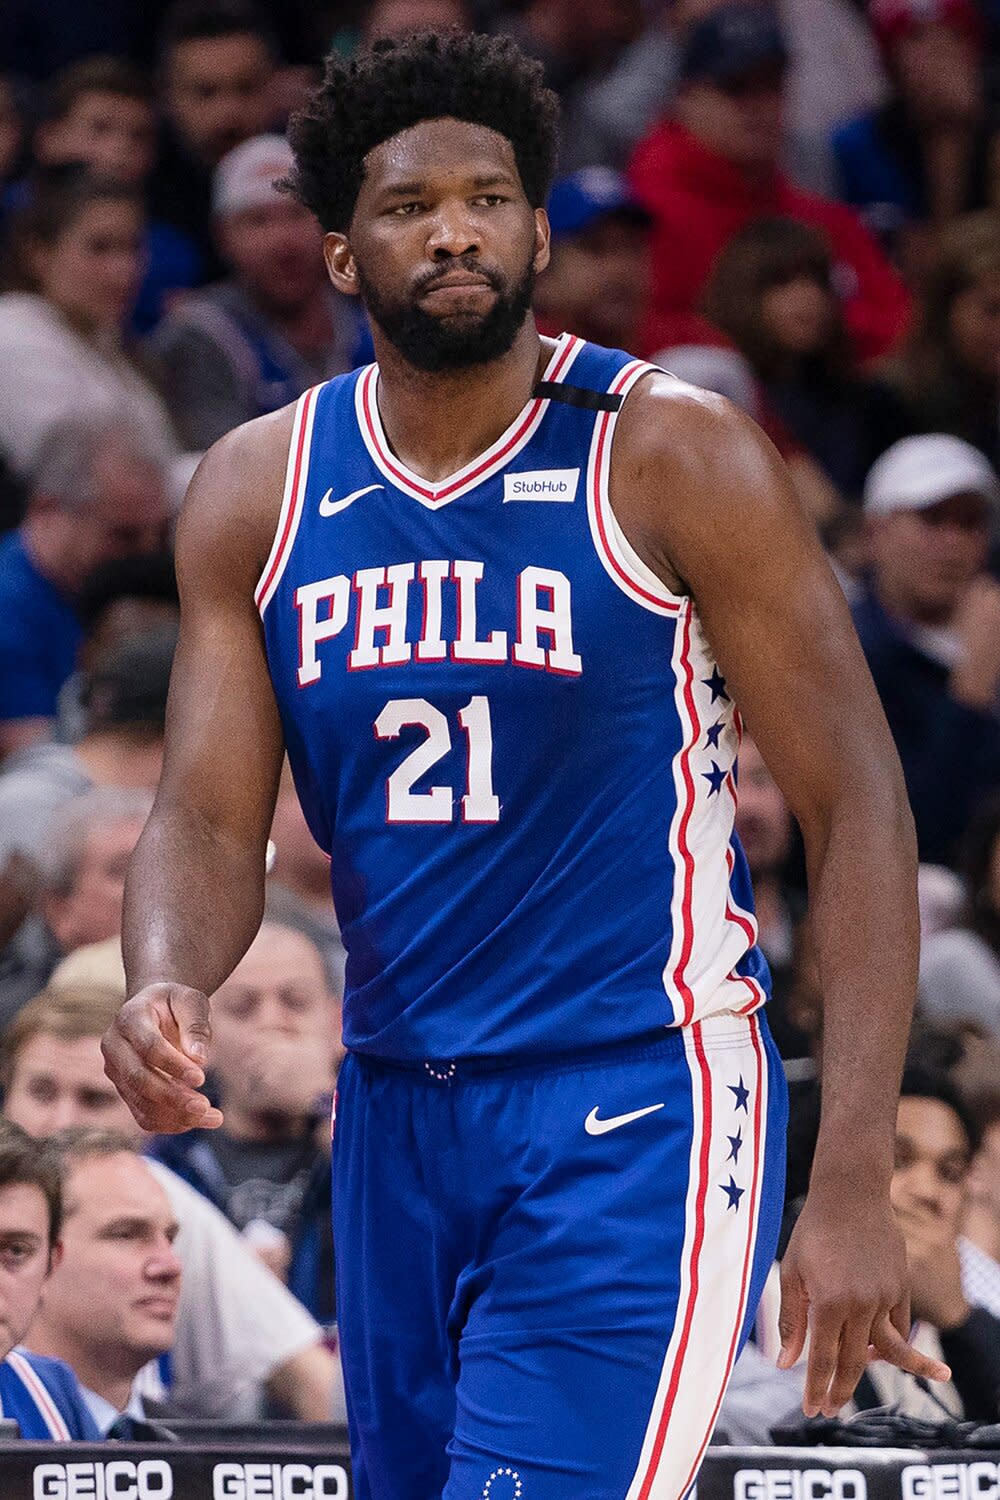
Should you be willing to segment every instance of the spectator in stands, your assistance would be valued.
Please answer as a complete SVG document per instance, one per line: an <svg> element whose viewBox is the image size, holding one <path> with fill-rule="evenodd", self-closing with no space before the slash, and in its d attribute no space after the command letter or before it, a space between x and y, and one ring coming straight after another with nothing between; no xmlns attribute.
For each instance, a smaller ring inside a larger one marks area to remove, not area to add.
<svg viewBox="0 0 1000 1500"><path fill-rule="evenodd" d="M977 1100L975 1112L981 1139L969 1174L967 1207L963 1226L965 1238L995 1264L1000 1266L1000 1096L994 1081L993 1092ZM986 1288L975 1300L983 1302L1000 1317L1000 1296L986 1302Z"/></svg>
<svg viewBox="0 0 1000 1500"><path fill-rule="evenodd" d="M974 810L988 792L1000 784L1000 586L985 571L990 528L1000 491L995 473L977 450L947 434L929 434L900 440L876 462L865 485L864 508L869 525L874 570L853 609L855 622L899 752L916 821L921 861L951 864Z"/></svg>
<svg viewBox="0 0 1000 1500"><path fill-rule="evenodd" d="M963 862L967 893L966 920L923 941L920 959L920 1011L930 1022L940 1028L974 1027L980 1034L1000 1042L1000 798L991 797L977 810L968 833Z"/></svg>
<svg viewBox="0 0 1000 1500"><path fill-rule="evenodd" d="M118 57L90 57L70 66L51 81L41 121L36 132L33 146L36 163L44 167L83 162L96 177L127 185L142 186L152 169L156 151L156 119L148 80L132 64Z"/></svg>
<svg viewBox="0 0 1000 1500"><path fill-rule="evenodd" d="M83 703L88 673L102 666L108 653L113 653L119 645L178 626L180 610L173 556L168 552L136 554L102 563L87 576L74 600L75 612L83 634L77 657L77 670L67 681L59 693L56 737L68 743L78 742L86 731L87 719Z"/></svg>
<svg viewBox="0 0 1000 1500"><path fill-rule="evenodd" d="M624 178L609 168L590 167L555 181L547 208L552 230L551 259L536 288L535 307L543 332L558 334L566 329L607 347L620 348L645 357L654 352L649 340L648 318L650 290L649 237L650 216L636 200Z"/></svg>
<svg viewBox="0 0 1000 1500"><path fill-rule="evenodd" d="M242 142L270 129L274 123L272 97L276 60L270 36L255 8L241 0L178 0L167 15L160 41L160 73L166 127L159 160L150 183L150 207L153 218L172 224L194 242L202 256L206 275L218 275L223 270L214 245L211 224L211 198L213 172L224 156Z"/></svg>
<svg viewBox="0 0 1000 1500"><path fill-rule="evenodd" d="M643 22L642 9L637 0L528 0L527 4L513 15L508 12L503 18L503 24L524 51L542 62L548 85L567 99L590 79L603 73L624 48L641 33Z"/></svg>
<svg viewBox="0 0 1000 1500"><path fill-rule="evenodd" d="M986 117L983 75L984 25L973 0L870 0L869 16L895 91L887 102L840 127L832 138L839 179L839 195L859 210L871 229L896 248L897 256L912 273L921 270L923 234L906 235L907 226L941 227L960 213L998 202L999 183L995 182L994 132Z"/></svg>
<svg viewBox="0 0 1000 1500"><path fill-rule="evenodd" d="M880 452L908 430L897 400L883 387L859 377L843 306L834 288L834 264L825 233L790 216L755 219L734 235L715 260L702 305L709 320L734 343L753 369L769 411L821 466L842 497L859 500L865 475Z"/></svg>
<svg viewBox="0 0 1000 1500"><path fill-rule="evenodd" d="M101 1071L98 1039L121 1005L121 992L111 985L56 982L29 1001L14 1018L0 1038L0 1071L5 1115L40 1140L70 1129L96 1129L124 1133L134 1147L140 1140L133 1117L117 1091Z"/></svg>
<svg viewBox="0 0 1000 1500"><path fill-rule="evenodd" d="M172 514L160 465L120 420L84 421L62 421L50 430L37 458L37 473L26 517L20 527L0 540L0 757L51 735L60 691L73 672L83 632L73 604L90 571L103 562L163 550Z"/></svg>
<svg viewBox="0 0 1000 1500"><path fill-rule="evenodd" d="M914 1061L904 1073L896 1130L896 1162L891 1185L891 1200L906 1243L913 1315L923 1326L917 1334L917 1347L937 1350L952 1370L952 1382L933 1394L967 1420L996 1421L1000 1407L1000 1317L974 1302L969 1267L979 1264L982 1254L960 1236L966 1204L969 1168L977 1145L975 1123L957 1093L944 1079ZM888 1405L900 1401L905 1412L939 1422L943 1414L910 1377L879 1361L869 1365L854 1398L860 1407Z"/></svg>
<svg viewBox="0 0 1000 1500"><path fill-rule="evenodd" d="M35 1316L58 1254L57 1243L61 1227L62 1203L59 1164L51 1152L43 1150L15 1125L5 1122L0 1125L0 1404L4 1417L17 1421L21 1437L29 1440L94 1441L99 1436L72 1371L62 1362L29 1353L19 1346Z"/></svg>
<svg viewBox="0 0 1000 1500"><path fill-rule="evenodd" d="M601 166L623 171L636 144L669 106L676 91L679 68L679 35L692 16L709 8L720 0L661 0L646 8L646 23L637 37L629 40L597 75L584 81L565 103L559 157L563 171L571 173L584 167Z"/></svg>
<svg viewBox="0 0 1000 1500"><path fill-rule="evenodd" d="M78 947L119 935L126 866L153 802L150 793L102 786L73 799L69 807L59 810L49 829L41 887L34 906L35 917L24 923L3 953L0 968L0 1024L6 1024L21 1005L43 987L61 957Z"/></svg>
<svg viewBox="0 0 1000 1500"><path fill-rule="evenodd" d="M171 1407L192 1416L245 1419L261 1414L264 1396L304 1421L343 1416L343 1397L335 1359L322 1344L320 1329L277 1279L265 1268L215 1207L160 1163L149 1165L166 1191L181 1228L176 1247L185 1268L171 1364ZM133 1117L105 1076L99 1041L124 999L124 989L76 984L57 971L52 988L27 1004L4 1035L0 1066L5 1113L37 1139L73 1127L100 1127L124 1132L136 1147L143 1140Z"/></svg>
<svg viewBox="0 0 1000 1500"><path fill-rule="evenodd" d="M46 438L56 424L83 414L95 420L117 419L165 465L176 461L180 451L163 403L127 351L124 334L141 275L145 217L138 188L91 177L85 168L69 165L34 181L27 202L12 222L13 279L18 289L0 294L0 443L14 471L23 476L35 475Z"/></svg>
<svg viewBox="0 0 1000 1500"><path fill-rule="evenodd" d="M142 1424L150 1413L143 1400L148 1391L136 1380L147 1365L170 1352L175 1340L182 1266L174 1244L180 1228L165 1190L125 1135L95 1128L70 1130L52 1142L62 1168L63 1212L60 1256L26 1340L31 1352L60 1360L72 1369L81 1385L84 1399L100 1433L124 1436L132 1425L118 1422L122 1414Z"/></svg>
<svg viewBox="0 0 1000 1500"><path fill-rule="evenodd" d="M167 692L176 639L176 626L168 626L111 647L87 676L84 688L84 733L78 744L42 743L11 758L0 778L0 948L26 917L36 893L35 887L46 862L50 827L59 810L97 785L156 790L162 761L162 744ZM13 899L18 882L4 879L14 861L21 875L18 902Z"/></svg>
<svg viewBox="0 0 1000 1500"><path fill-rule="evenodd" d="M970 1167L978 1143L974 1117L930 1053L914 1051L904 1071L896 1129L895 1166L890 1188L891 1198L906 1245L910 1274L912 1315L916 1322L911 1338L916 1347L951 1366L952 1380L927 1393L925 1384L881 1361L870 1363L857 1388L850 1411L890 1405L902 1414L936 1423L948 1418L995 1422L1000 1400L1000 1264L961 1232L969 1200ZM778 1276L776 1267L769 1277L756 1322L756 1340L765 1357L777 1357ZM793 1366L804 1386L804 1360Z"/></svg>
<svg viewBox="0 0 1000 1500"><path fill-rule="evenodd" d="M976 446L995 466L1000 465L1000 212L988 210L961 218L942 233L921 289L913 330L902 350L884 365L884 376L906 405L911 431L939 431L951 433Z"/></svg>
<svg viewBox="0 0 1000 1500"><path fill-rule="evenodd" d="M187 448L203 450L237 425L294 401L306 388L351 368L362 333L358 306L333 291L322 255L322 236L310 211L273 186L293 168L292 150L283 136L258 136L237 146L215 169L213 213L217 243L230 273L225 279L183 300L158 329L151 347L160 388L182 441Z"/></svg>
<svg viewBox="0 0 1000 1500"><path fill-rule="evenodd" d="M157 125L150 83L141 70L123 58L93 55L71 65L52 80L43 119L35 136L34 151L36 161L44 167L82 162L95 177L144 190L156 161ZM165 297L172 292L199 284L202 272L201 258L192 240L167 223L155 219L147 224L143 250L144 268L132 318L133 327L141 331L152 327L162 313Z"/></svg>
<svg viewBox="0 0 1000 1500"><path fill-rule="evenodd" d="M290 1288L320 1321L333 1317L332 1246L330 1223L328 1134L321 1124L332 1090L339 1047L339 1015L319 950L300 933L266 921L248 952L213 999L213 1028L208 1061L225 1123L220 1129L187 1131L184 1135L158 1138L154 1154L214 1202L286 1278Z"/></svg>
<svg viewBox="0 0 1000 1500"><path fill-rule="evenodd" d="M714 259L732 235L757 216L785 214L822 230L828 239L835 264L835 278L857 354L862 360L885 352L900 336L907 314L906 290L852 210L799 190L783 174L779 164L785 140L784 97L788 57L784 39L768 7L753 3L725 4L691 27L684 40L680 87L673 116L660 121L636 149L629 170L632 185L653 216L653 295L657 346L704 342L712 337L697 310Z"/></svg>

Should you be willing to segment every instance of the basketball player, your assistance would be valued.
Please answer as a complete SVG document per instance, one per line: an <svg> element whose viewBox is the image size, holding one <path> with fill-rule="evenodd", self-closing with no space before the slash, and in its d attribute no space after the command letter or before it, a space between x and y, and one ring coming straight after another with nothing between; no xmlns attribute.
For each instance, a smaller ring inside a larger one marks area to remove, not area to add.
<svg viewBox="0 0 1000 1500"><path fill-rule="evenodd" d="M529 312L533 279L547 264L546 194L555 147L555 104L538 71L504 38L415 38L327 68L326 81L293 127L294 189L321 221L332 284L366 303L378 363L307 392L294 408L237 429L207 454L191 487L177 543L183 614L163 783L129 874L124 938L130 997L105 1044L108 1070L146 1130L219 1124L201 1090L210 1003L261 921L264 850L285 745L313 834L331 855L334 898L349 956L334 1164L339 1313L359 1500L673 1500L691 1486L775 1247L783 1189L783 1076L760 1009L768 993L743 854L732 834L741 711L805 831L826 999L824 1122L809 1197L785 1261L785 1361L811 1336L806 1410L834 1412L849 1396L870 1352L931 1378L946 1372L910 1348L903 1248L888 1205L896 1094L915 981L915 848L898 766L839 591L769 444L743 416L621 352L538 335Z"/></svg>

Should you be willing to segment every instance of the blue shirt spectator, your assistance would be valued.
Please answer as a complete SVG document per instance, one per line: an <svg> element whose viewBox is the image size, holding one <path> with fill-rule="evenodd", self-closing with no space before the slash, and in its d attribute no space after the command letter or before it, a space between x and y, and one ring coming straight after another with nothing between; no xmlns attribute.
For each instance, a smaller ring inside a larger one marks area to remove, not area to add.
<svg viewBox="0 0 1000 1500"><path fill-rule="evenodd" d="M73 671L82 631L71 602L38 568L27 546L24 533L20 530L8 534L0 543L0 721L54 720L58 695L63 684Z"/></svg>
<svg viewBox="0 0 1000 1500"><path fill-rule="evenodd" d="M63 422L54 425L43 445L25 521L0 544L0 756L51 736L59 691L73 672L82 630L72 600L94 568L115 558L159 551L164 547L171 513L159 465L116 420L99 423Z"/></svg>
<svg viewBox="0 0 1000 1500"><path fill-rule="evenodd" d="M974 809L1000 780L1000 587L985 571L991 519L1000 491L995 473L980 453L962 440L943 434L926 434L897 442L874 464L865 486L864 507L870 530L874 565L869 584L854 605L854 620L901 759L916 823L920 857L923 862L952 864Z"/></svg>
<svg viewBox="0 0 1000 1500"><path fill-rule="evenodd" d="M238 966L213 997L213 1026L209 1060L213 1084L225 1120L221 1128L154 1138L152 1154L219 1207L321 1323L333 1321L333 1259L328 1134L325 1125L339 1047L339 1006L328 965L311 935L268 918Z"/></svg>

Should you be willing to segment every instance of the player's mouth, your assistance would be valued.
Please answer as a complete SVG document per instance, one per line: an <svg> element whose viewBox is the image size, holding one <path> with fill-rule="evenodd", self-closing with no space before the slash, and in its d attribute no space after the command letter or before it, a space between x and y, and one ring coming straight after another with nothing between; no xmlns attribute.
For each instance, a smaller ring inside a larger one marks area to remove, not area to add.
<svg viewBox="0 0 1000 1500"><path fill-rule="evenodd" d="M419 300L436 308L459 311L478 307L486 297L495 297L497 291L491 281L484 276L466 272L454 272L437 279L421 293Z"/></svg>
<svg viewBox="0 0 1000 1500"><path fill-rule="evenodd" d="M441 311L462 312L466 309L478 308L487 298L496 296L495 288L480 275L475 278L464 278L460 281L440 281L429 287L420 300Z"/></svg>

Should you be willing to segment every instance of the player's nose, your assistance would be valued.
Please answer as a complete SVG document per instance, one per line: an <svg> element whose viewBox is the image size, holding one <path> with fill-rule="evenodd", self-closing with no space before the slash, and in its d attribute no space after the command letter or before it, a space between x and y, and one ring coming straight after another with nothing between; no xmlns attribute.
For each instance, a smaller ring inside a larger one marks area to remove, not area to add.
<svg viewBox="0 0 1000 1500"><path fill-rule="evenodd" d="M440 260L480 251L480 246L476 225L464 205L442 206L434 217L429 227L427 251L430 258Z"/></svg>

